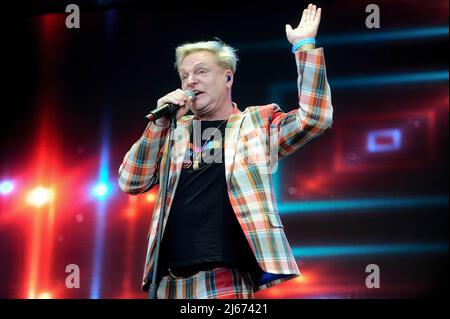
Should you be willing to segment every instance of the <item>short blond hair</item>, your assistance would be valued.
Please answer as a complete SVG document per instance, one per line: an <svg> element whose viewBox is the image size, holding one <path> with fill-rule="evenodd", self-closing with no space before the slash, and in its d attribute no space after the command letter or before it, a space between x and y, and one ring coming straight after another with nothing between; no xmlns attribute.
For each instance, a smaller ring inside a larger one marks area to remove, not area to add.
<svg viewBox="0 0 450 319"><path fill-rule="evenodd" d="M177 47L175 52L176 56L175 66L178 71L179 67L185 57L190 54L196 52L202 51L206 51L210 52L215 55L218 64L226 69L231 69L234 75L236 68L238 58L236 54L237 49L235 49L228 45L220 41L212 41L202 41L190 43L186 43Z"/></svg>

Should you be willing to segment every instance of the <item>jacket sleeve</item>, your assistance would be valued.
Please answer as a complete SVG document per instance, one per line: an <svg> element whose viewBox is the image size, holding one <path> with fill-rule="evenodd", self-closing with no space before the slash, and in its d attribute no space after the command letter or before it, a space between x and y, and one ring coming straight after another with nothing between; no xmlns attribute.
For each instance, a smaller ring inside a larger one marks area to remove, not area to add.
<svg viewBox="0 0 450 319"><path fill-rule="evenodd" d="M277 105L270 123L271 132L275 129L278 136L278 156L281 158L294 152L308 143L321 134L332 125L332 121L333 109L331 101L331 94L329 84L327 80L325 62L322 48L318 48L308 51L296 51L295 57L298 73L298 88L299 108L287 113L283 113Z"/></svg>
<svg viewBox="0 0 450 319"><path fill-rule="evenodd" d="M151 122L147 126L140 139L134 143L130 150L126 154L122 163L119 168L118 179L119 188L123 191L130 194L135 194L142 193L150 189L155 185L159 183L159 167L163 151L164 144L168 135L169 129L159 127Z"/></svg>

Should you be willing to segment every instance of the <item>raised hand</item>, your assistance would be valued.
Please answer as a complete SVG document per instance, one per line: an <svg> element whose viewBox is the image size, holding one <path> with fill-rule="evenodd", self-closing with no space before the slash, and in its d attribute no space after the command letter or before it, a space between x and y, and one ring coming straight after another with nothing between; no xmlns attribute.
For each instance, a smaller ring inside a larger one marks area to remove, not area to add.
<svg viewBox="0 0 450 319"><path fill-rule="evenodd" d="M300 40L307 38L315 38L317 34L318 27L320 22L321 14L321 8L316 9L316 5L309 4L307 8L303 10L302 16L298 26L293 30L290 24L286 24L286 36L289 42L293 45Z"/></svg>

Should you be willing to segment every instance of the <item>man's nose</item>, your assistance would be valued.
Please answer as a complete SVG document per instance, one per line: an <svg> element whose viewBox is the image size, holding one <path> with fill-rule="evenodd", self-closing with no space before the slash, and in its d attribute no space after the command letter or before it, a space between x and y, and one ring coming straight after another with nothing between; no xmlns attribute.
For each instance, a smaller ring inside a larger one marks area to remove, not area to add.
<svg viewBox="0 0 450 319"><path fill-rule="evenodd" d="M192 86L193 84L197 83L197 80L194 74L191 74L187 79L187 84L188 86Z"/></svg>

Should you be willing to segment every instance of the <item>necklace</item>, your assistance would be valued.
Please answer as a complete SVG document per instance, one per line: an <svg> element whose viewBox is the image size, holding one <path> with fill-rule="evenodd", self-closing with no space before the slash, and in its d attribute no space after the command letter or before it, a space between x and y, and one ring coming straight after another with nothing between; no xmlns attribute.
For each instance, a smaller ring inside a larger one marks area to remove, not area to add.
<svg viewBox="0 0 450 319"><path fill-rule="evenodd" d="M197 152L197 149L194 145L193 150L194 148L193 155L193 170L196 171L199 169L200 162L201 156L205 147L213 136L215 134L213 133L212 133L201 147L199 152ZM220 130L221 126L228 121L227 120L226 118L216 129Z"/></svg>

